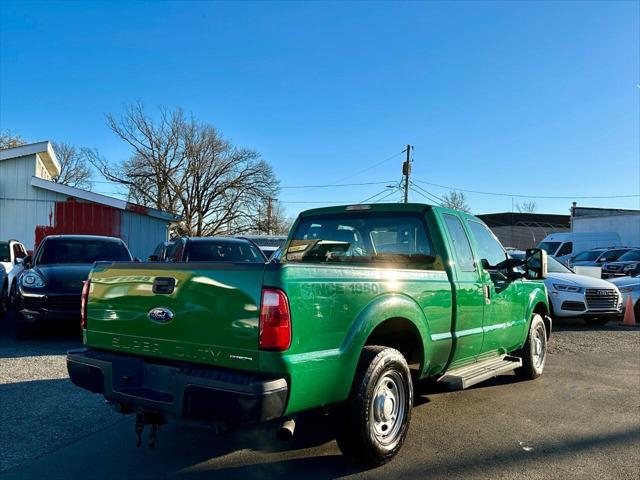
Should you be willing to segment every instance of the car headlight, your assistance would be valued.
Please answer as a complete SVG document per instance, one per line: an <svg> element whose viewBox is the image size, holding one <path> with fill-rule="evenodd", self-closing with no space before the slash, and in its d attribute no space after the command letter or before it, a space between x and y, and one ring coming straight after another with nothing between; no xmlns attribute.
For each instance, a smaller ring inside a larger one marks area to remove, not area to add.
<svg viewBox="0 0 640 480"><path fill-rule="evenodd" d="M554 289L558 290L559 291L563 291L577 293L581 293L583 290L583 288L572 285L562 284L553 284Z"/></svg>
<svg viewBox="0 0 640 480"><path fill-rule="evenodd" d="M30 288L34 288L38 289L40 288L44 288L45 284L44 280L41 276L34 272L26 272L21 278L21 282L24 287Z"/></svg>
<svg viewBox="0 0 640 480"><path fill-rule="evenodd" d="M619 288L619 291L622 293L628 293L632 291L633 289L632 285L627 287L623 287Z"/></svg>
<svg viewBox="0 0 640 480"><path fill-rule="evenodd" d="M633 264L631 264L623 267L622 271L624 272L634 270L637 266Z"/></svg>

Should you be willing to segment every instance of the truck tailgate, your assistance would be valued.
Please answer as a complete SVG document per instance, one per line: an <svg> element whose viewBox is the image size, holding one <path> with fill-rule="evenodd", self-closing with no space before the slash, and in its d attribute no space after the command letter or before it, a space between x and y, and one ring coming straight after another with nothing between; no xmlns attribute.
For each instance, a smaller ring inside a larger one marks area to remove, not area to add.
<svg viewBox="0 0 640 480"><path fill-rule="evenodd" d="M90 275L91 285L87 308L87 328L85 332L85 344L92 347L143 355L254 371L258 369L259 311L264 268L263 264L197 263L112 263L97 264Z"/></svg>

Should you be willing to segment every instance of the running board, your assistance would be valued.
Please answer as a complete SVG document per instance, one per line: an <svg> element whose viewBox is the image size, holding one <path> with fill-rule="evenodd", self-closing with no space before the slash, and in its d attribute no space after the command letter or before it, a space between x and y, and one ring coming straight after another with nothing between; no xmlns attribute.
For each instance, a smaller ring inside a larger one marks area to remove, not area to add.
<svg viewBox="0 0 640 480"><path fill-rule="evenodd" d="M517 357L505 355L505 356L496 357L447 371L438 381L443 383L451 390L455 390L464 389L483 381L511 371L522 366L522 359Z"/></svg>

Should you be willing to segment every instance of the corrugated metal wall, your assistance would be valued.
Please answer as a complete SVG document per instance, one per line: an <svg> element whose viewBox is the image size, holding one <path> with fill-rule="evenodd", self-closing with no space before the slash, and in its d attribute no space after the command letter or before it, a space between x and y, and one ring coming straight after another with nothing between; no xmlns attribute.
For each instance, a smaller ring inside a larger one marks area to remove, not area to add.
<svg viewBox="0 0 640 480"><path fill-rule="evenodd" d="M99 204L92 203L32 186L30 183L36 167L36 155L0 161L0 239L4 240L14 238L24 243L28 249L34 249L43 236L50 234L89 234L118 236L126 241L133 255L144 260L153 250L157 244L167 239L168 233L166 221L156 218Z"/></svg>

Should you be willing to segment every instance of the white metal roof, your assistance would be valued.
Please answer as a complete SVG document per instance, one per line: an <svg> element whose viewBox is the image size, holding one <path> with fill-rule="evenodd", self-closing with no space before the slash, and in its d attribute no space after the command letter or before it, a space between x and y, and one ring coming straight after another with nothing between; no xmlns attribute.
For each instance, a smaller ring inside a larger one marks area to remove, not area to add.
<svg viewBox="0 0 640 480"><path fill-rule="evenodd" d="M40 141L42 142L33 143L5 149L0 149L0 161L9 159L38 154L42 160L47 170L52 177L57 177L60 173L60 164L50 141Z"/></svg>

